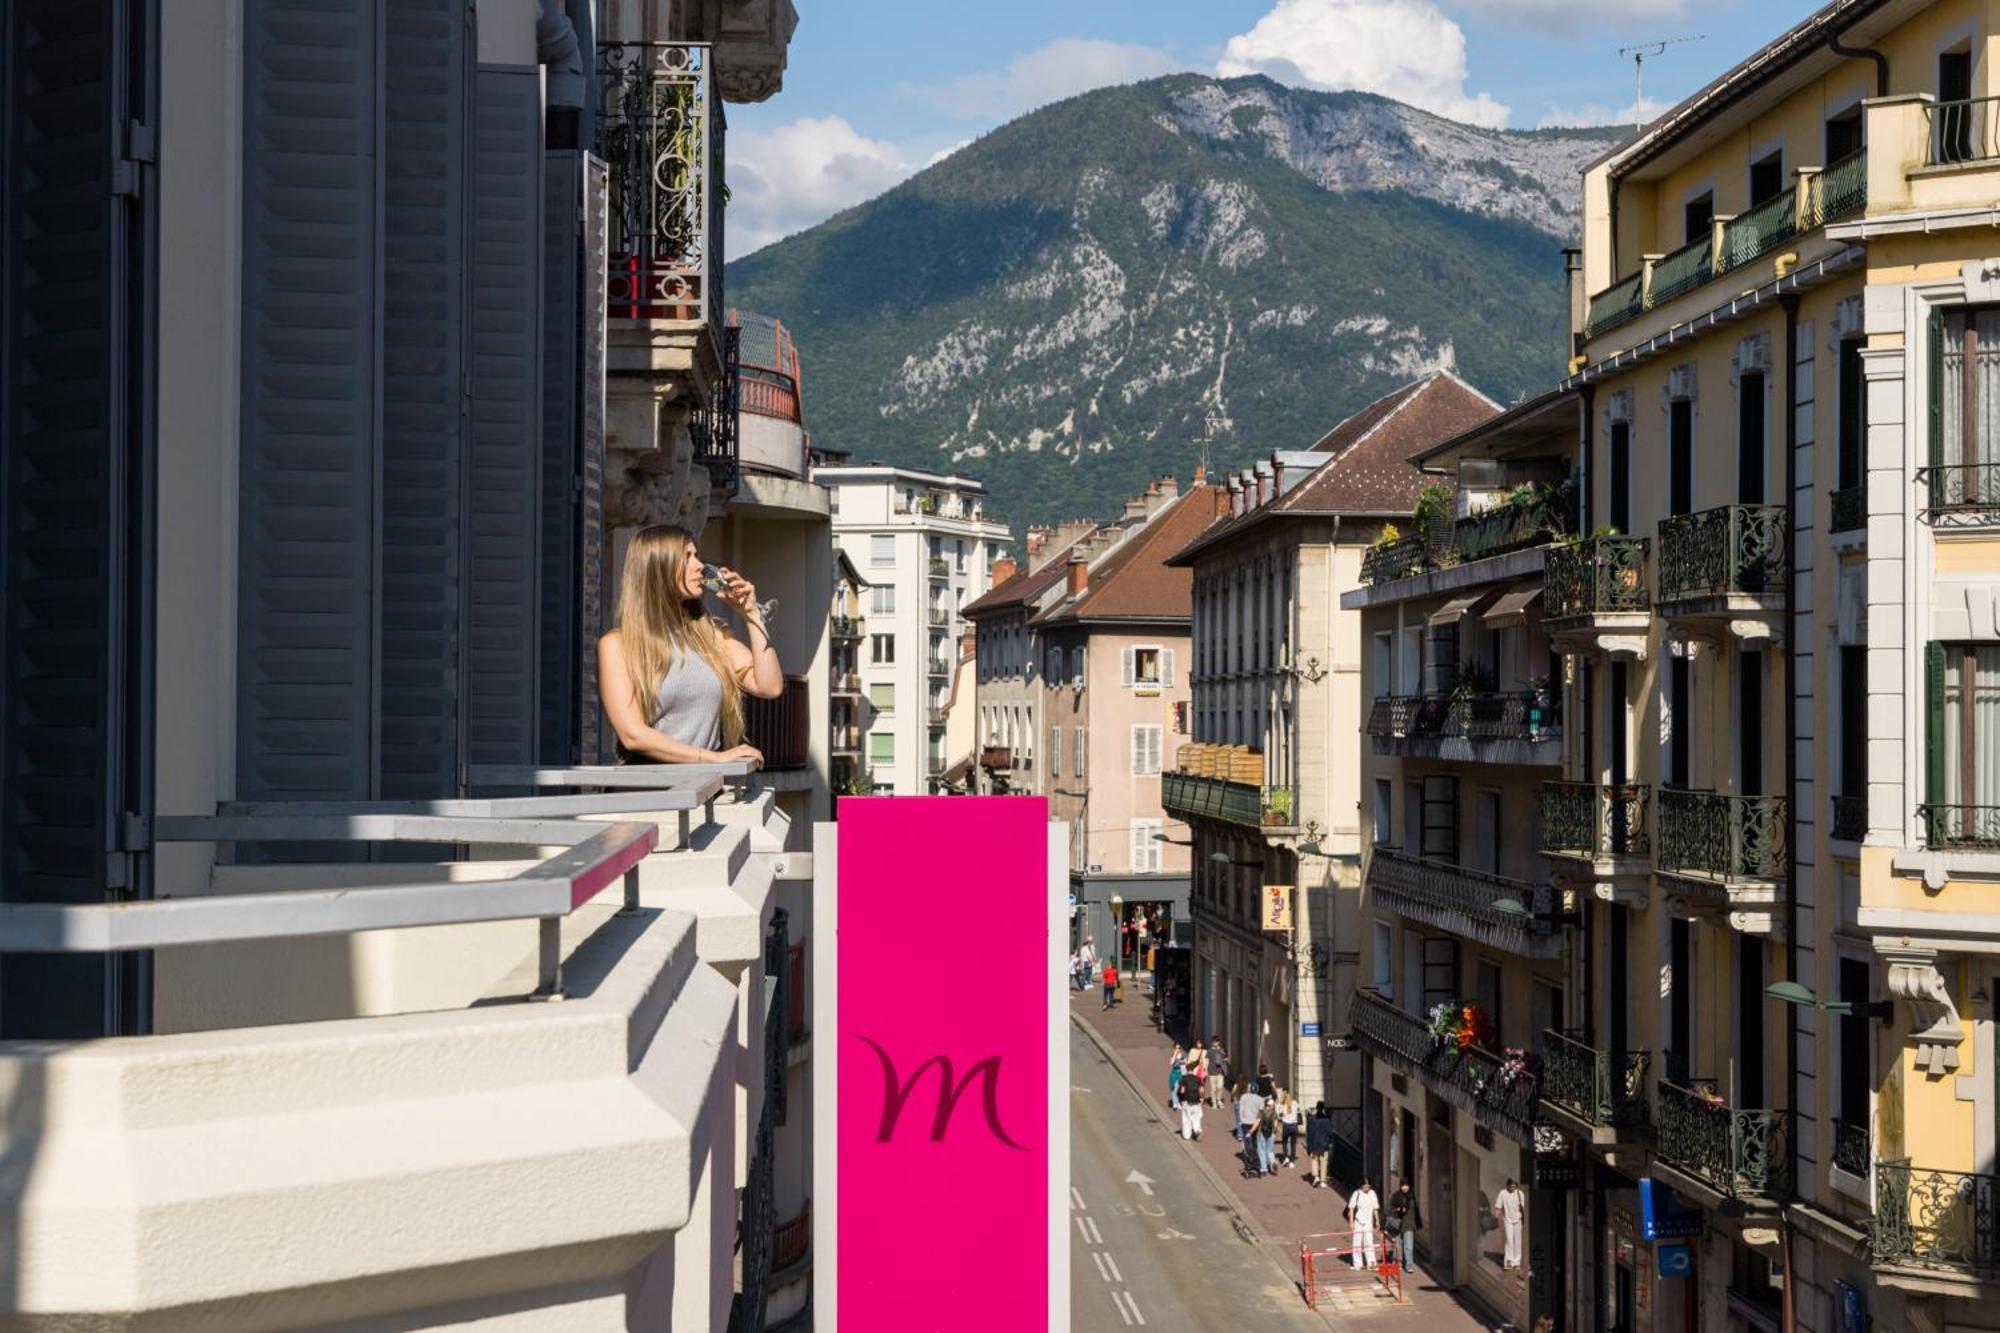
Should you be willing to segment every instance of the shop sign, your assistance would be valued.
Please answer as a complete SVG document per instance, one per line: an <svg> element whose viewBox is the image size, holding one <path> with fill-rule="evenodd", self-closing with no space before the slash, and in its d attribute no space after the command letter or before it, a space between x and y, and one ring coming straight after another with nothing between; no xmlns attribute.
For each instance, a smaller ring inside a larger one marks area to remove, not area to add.
<svg viewBox="0 0 2000 1333"><path fill-rule="evenodd" d="M1693 1268L1693 1256L1691 1247L1682 1241L1658 1246L1656 1250L1657 1272L1662 1279L1685 1278L1692 1276Z"/></svg>
<svg viewBox="0 0 2000 1333"><path fill-rule="evenodd" d="M1345 1051L1354 1049L1354 1043L1351 1035L1333 1035L1325 1038L1326 1049L1334 1051Z"/></svg>
<svg viewBox="0 0 2000 1333"><path fill-rule="evenodd" d="M1300 1025L1300 1035L1304 1037L1315 1037L1320 1035L1320 1023L1316 1021L1302 1021Z"/></svg>
<svg viewBox="0 0 2000 1333"><path fill-rule="evenodd" d="M1531 1187L1545 1189L1577 1189L1581 1183L1581 1165L1575 1158L1565 1155L1538 1155L1533 1158Z"/></svg>
<svg viewBox="0 0 2000 1333"><path fill-rule="evenodd" d="M1705 1228L1702 1210L1681 1208L1669 1187L1648 1177L1639 1180L1640 1217L1644 1238L1654 1240L1701 1236Z"/></svg>
<svg viewBox="0 0 2000 1333"><path fill-rule="evenodd" d="M1292 885L1268 884L1263 887L1263 913L1262 926L1263 930L1290 933L1293 927L1292 912Z"/></svg>
<svg viewBox="0 0 2000 1333"><path fill-rule="evenodd" d="M1836 1333L1866 1333L1868 1326L1865 1297L1862 1291L1842 1280L1837 1279L1833 1281L1834 1297L1833 1301L1836 1323Z"/></svg>

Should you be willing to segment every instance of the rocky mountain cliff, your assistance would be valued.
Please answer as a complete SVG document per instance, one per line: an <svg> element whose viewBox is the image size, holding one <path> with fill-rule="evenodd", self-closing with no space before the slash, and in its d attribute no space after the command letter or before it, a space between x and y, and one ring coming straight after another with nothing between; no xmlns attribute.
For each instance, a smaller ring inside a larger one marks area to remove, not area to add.
<svg viewBox="0 0 2000 1333"><path fill-rule="evenodd" d="M1355 407L1432 368L1450 367L1503 403L1549 382L1561 368L1565 319L1561 248L1576 234L1581 168L1618 138L1618 130L1494 131L1468 127L1372 95L1305 93L1259 77L1222 81L1184 74L1088 94L1043 108L996 130L878 198L732 264L726 281L731 304L776 315L793 327L803 357L807 422L816 438L870 460L963 471L987 481L999 512L1018 522L1111 511L1151 475L1189 472L1205 446L1216 466L1235 465L1276 448L1305 448Z"/></svg>

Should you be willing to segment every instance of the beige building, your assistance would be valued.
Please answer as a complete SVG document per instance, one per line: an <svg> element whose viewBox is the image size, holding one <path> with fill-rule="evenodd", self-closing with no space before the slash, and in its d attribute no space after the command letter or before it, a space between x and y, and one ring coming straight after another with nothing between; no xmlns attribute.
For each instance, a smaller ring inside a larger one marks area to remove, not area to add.
<svg viewBox="0 0 2000 1333"><path fill-rule="evenodd" d="M1405 521L1422 479L1406 458L1495 410L1493 404L1447 373L1404 386L1339 424L1309 450L1280 452L1229 480L1222 517L1171 561L1193 571L1192 740L1179 771L1168 775L1166 811L1190 822L1194 832L1194 1007L1199 1031L1222 1034L1239 1070L1265 1064L1302 1099L1334 1106L1348 1152L1358 1152L1361 1075L1358 1056L1332 1051L1325 1039L1347 1032L1346 1005L1362 950L1356 904L1363 836L1358 816L1364 794L1346 740L1361 728L1359 617L1341 608L1341 594L1360 583L1364 552L1393 520Z"/></svg>

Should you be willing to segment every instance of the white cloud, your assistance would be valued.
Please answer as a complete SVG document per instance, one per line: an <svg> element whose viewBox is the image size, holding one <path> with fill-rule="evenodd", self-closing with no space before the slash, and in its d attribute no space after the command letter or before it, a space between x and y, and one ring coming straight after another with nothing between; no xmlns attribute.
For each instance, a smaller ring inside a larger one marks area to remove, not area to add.
<svg viewBox="0 0 2000 1333"><path fill-rule="evenodd" d="M1673 103L1648 98L1616 109L1593 103L1573 108L1551 105L1538 121L1537 128L1590 127L1612 125L1628 127L1649 122L1668 109Z"/></svg>
<svg viewBox="0 0 2000 1333"><path fill-rule="evenodd" d="M1572 30L1584 26L1595 28L1622 28L1643 22L1656 27L1661 21L1683 18L1696 9L1714 8L1733 0L1598 0L1588 5L1577 5L1574 0L1445 0L1453 11L1495 22L1524 23L1550 29Z"/></svg>
<svg viewBox="0 0 2000 1333"><path fill-rule="evenodd" d="M1281 0L1247 32L1229 39L1216 70L1223 78L1262 73L1287 84L1334 91L1355 90L1377 93L1467 123L1496 127L1505 125L1510 109L1487 94L1467 92L1466 42L1463 30L1430 0Z"/></svg>
<svg viewBox="0 0 2000 1333"><path fill-rule="evenodd" d="M926 160L924 164L926 168L936 165L971 144L972 139L964 138L934 152Z"/></svg>
<svg viewBox="0 0 2000 1333"><path fill-rule="evenodd" d="M810 226L839 211L880 194L909 176L918 166L892 143L866 138L839 115L803 118L767 131L731 132L729 143L729 181L731 193L727 217L728 254L734 259Z"/></svg>
<svg viewBox="0 0 2000 1333"><path fill-rule="evenodd" d="M899 90L915 97L941 114L967 119L1002 120L1067 97L1101 87L1139 81L1189 67L1159 47L1064 36L1012 61L1002 70L970 72L938 85L903 84Z"/></svg>

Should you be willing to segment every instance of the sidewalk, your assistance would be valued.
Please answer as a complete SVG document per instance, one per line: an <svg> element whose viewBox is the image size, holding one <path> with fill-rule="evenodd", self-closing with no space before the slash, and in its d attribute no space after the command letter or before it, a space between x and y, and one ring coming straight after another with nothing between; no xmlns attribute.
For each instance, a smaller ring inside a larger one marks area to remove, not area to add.
<svg viewBox="0 0 2000 1333"><path fill-rule="evenodd" d="M1345 1230L1345 1196L1336 1188L1315 1189L1309 1186L1302 1141L1299 1165L1262 1178L1251 1176L1229 1131L1231 1112L1208 1109L1200 1142L1184 1142L1178 1136L1178 1113L1167 1110L1167 1068L1173 1042L1150 1023L1150 998L1139 985L1127 985L1125 1001L1107 1012L1101 1008L1102 987L1071 993L1071 1013L1083 1029L1158 1110L1161 1129L1195 1157L1265 1247L1297 1279L1299 1238L1312 1233ZM1420 1267L1404 1275L1404 1303L1400 1304L1355 1285L1321 1297L1321 1309L1347 1322L1379 1315L1398 1322L1412 1313L1423 1317L1418 1325L1427 1333L1487 1333L1499 1326L1471 1311Z"/></svg>

